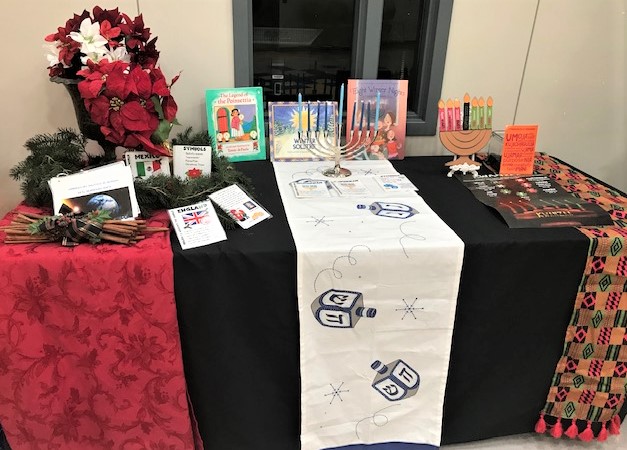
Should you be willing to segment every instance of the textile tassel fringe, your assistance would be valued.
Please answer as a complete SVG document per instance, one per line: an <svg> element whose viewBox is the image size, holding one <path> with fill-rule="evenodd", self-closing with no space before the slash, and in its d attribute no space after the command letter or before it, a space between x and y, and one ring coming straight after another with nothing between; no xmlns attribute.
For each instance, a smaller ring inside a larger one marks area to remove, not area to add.
<svg viewBox="0 0 627 450"><path fill-rule="evenodd" d="M547 429L547 427L546 423L544 419L544 413L541 413L538 421L535 426L535 432L541 434L545 433Z"/></svg>
<svg viewBox="0 0 627 450"><path fill-rule="evenodd" d="M586 428L578 435L579 439L585 442L589 442L593 440L594 438L594 434L591 428L591 421L588 421L587 424Z"/></svg>
<svg viewBox="0 0 627 450"><path fill-rule="evenodd" d="M602 425L602 427L597 437L597 440L600 442L604 442L606 439L607 441L608 433L605 422L603 422Z"/></svg>
<svg viewBox="0 0 627 450"><path fill-rule="evenodd" d="M562 419L558 418L555 425L553 427L550 432L551 436L557 439L561 438L563 434L563 429L562 425L561 420Z"/></svg>
<svg viewBox="0 0 627 450"><path fill-rule="evenodd" d="M609 429L609 433L613 435L617 435L620 434L620 427L621 423L620 418L617 414L610 420Z"/></svg>
<svg viewBox="0 0 627 450"><path fill-rule="evenodd" d="M575 419L573 419L571 424L565 432L564 434L570 438L570 439L574 439L576 438L578 434L578 430Z"/></svg>

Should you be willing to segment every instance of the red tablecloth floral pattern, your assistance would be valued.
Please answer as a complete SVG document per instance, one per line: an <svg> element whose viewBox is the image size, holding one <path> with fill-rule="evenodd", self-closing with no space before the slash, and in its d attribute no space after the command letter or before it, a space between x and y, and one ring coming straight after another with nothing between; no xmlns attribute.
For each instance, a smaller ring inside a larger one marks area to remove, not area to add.
<svg viewBox="0 0 627 450"><path fill-rule="evenodd" d="M159 232L132 246L113 244L82 244L74 248L66 248L56 244L0 244L0 420L12 449L176 449L195 448L187 398L174 297L172 255L168 233ZM153 227L167 223L167 214L161 214L151 220ZM0 224L7 225L14 210Z"/></svg>

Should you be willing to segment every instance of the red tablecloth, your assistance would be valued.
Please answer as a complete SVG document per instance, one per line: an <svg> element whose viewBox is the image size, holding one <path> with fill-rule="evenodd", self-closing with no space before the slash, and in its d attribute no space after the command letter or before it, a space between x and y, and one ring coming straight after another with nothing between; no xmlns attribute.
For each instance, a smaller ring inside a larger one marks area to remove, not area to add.
<svg viewBox="0 0 627 450"><path fill-rule="evenodd" d="M12 449L164 449L192 449L194 443L184 377L174 294L172 255L168 233L160 232L132 246L116 244L83 244L67 249L57 244L0 244L0 420ZM167 223L167 214L161 214L152 219L150 225L157 226ZM0 223L6 226L14 212L10 212Z"/></svg>

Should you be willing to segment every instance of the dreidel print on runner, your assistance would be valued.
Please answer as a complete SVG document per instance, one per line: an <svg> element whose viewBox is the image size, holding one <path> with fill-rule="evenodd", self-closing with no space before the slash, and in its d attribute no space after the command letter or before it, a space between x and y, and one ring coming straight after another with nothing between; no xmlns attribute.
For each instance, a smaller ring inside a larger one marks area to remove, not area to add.
<svg viewBox="0 0 627 450"><path fill-rule="evenodd" d="M386 365L377 360L370 367L378 372L372 384L373 388L390 401L398 401L415 395L419 388L420 380L419 374L403 361L399 359Z"/></svg>
<svg viewBox="0 0 627 450"><path fill-rule="evenodd" d="M406 219L418 213L418 211L407 205L398 203L380 202L374 202L370 205L365 205L361 204L357 205L357 209L367 209L377 216L401 219Z"/></svg>
<svg viewBox="0 0 627 450"><path fill-rule="evenodd" d="M363 302L363 297L362 293L358 292L343 290L330 289L315 299L311 306L315 318L323 326L335 328L353 328L362 317L374 318L376 314L376 308L365 308Z"/></svg>

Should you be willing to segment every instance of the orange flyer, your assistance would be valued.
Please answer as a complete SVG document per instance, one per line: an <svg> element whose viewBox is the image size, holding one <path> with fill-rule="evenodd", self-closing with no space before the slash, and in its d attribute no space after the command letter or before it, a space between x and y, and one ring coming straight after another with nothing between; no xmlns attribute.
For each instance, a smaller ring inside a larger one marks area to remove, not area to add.
<svg viewBox="0 0 627 450"><path fill-rule="evenodd" d="M533 167L538 125L510 125L505 128L499 175L531 175L533 172Z"/></svg>

